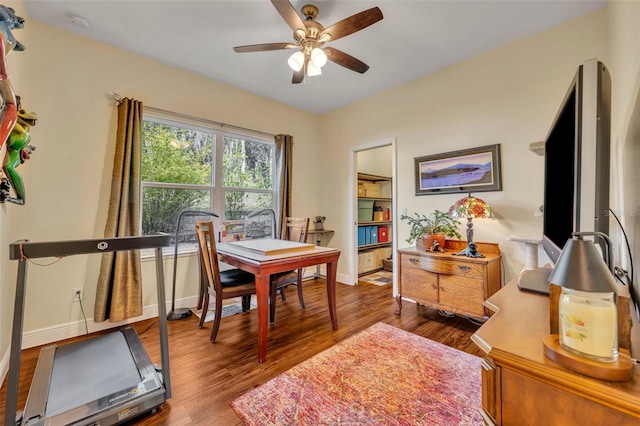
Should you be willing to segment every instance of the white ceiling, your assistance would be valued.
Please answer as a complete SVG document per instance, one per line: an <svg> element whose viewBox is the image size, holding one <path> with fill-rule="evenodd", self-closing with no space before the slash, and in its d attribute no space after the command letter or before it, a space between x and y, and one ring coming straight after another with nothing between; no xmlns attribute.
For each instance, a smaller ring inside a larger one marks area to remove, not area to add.
<svg viewBox="0 0 640 426"><path fill-rule="evenodd" d="M286 62L292 50L284 50L250 53L235 53L234 46L275 42L289 42L293 40L292 31L268 0L25 0L29 17L138 54L164 62L315 114L321 114L399 85L592 12L606 5L606 0L361 0L291 0L298 13L303 5L311 3L319 7L318 21L326 27L363 10L378 6L384 15L383 21L329 44L361 60L371 67L365 74L360 74L328 61L321 76L308 78L301 84L291 85L292 72ZM90 23L88 29L75 26L70 17L76 15Z"/></svg>

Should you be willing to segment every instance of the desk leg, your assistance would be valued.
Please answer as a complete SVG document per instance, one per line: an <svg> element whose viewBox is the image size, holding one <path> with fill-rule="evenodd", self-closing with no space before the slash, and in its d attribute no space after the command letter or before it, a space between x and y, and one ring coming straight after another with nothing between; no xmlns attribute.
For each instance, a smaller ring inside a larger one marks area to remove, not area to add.
<svg viewBox="0 0 640 426"><path fill-rule="evenodd" d="M270 275L255 275L256 287L258 326L258 342L259 362L262 363L266 361L267 347L268 314L269 310L269 289Z"/></svg>
<svg viewBox="0 0 640 426"><path fill-rule="evenodd" d="M316 265L316 272L314 276L314 279L321 277L320 270L320 264ZM321 246L321 235L323 234L318 234L316 241L316 245L319 246Z"/></svg>
<svg viewBox="0 0 640 426"><path fill-rule="evenodd" d="M338 323L336 305L336 283L337 261L335 262L330 262L326 264L326 275L327 273L326 282L327 288L328 302L330 314L333 330L338 330Z"/></svg>

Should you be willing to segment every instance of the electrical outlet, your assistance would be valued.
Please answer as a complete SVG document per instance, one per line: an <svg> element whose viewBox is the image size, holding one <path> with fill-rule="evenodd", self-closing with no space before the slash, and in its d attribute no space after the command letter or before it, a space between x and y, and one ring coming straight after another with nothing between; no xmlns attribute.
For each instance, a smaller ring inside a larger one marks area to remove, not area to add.
<svg viewBox="0 0 640 426"><path fill-rule="evenodd" d="M83 288L73 288L72 291L72 302L80 302L82 299L83 301Z"/></svg>

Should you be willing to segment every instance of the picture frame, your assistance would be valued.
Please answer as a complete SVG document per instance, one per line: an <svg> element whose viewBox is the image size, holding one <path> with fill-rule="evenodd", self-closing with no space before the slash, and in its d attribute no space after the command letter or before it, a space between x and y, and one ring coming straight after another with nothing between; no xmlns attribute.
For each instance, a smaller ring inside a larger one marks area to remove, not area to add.
<svg viewBox="0 0 640 426"><path fill-rule="evenodd" d="M415 176L415 195L428 195L454 193L498 191L502 191L500 143L479 147L414 158Z"/></svg>

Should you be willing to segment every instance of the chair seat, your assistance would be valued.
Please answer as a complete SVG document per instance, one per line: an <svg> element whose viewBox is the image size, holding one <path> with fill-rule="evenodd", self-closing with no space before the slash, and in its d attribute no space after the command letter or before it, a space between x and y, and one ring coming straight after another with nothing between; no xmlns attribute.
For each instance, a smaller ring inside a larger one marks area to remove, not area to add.
<svg viewBox="0 0 640 426"><path fill-rule="evenodd" d="M253 284L255 278L253 274L247 272L240 269L229 269L231 270L220 271L220 282L223 287L235 287L247 284Z"/></svg>
<svg viewBox="0 0 640 426"><path fill-rule="evenodd" d="M298 277L298 273L296 269L295 271L290 271L273 274L271 276L271 284L278 286L281 284L286 282L297 281Z"/></svg>

